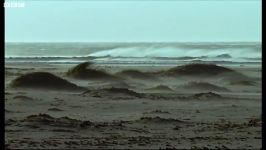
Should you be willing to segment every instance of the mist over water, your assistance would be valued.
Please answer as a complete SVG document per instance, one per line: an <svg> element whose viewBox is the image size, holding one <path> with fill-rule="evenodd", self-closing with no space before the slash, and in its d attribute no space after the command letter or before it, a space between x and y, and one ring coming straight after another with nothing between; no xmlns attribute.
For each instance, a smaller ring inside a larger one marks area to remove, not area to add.
<svg viewBox="0 0 266 150"><path fill-rule="evenodd" d="M258 50L254 48L248 48L250 47L244 48L228 48L224 49L220 48L216 49L203 49L199 48L199 49L195 48L191 49L184 49L176 47L167 47L169 46L164 47L160 47L160 48L150 46L152 47L138 47L122 48L118 48L114 49L95 52L89 55L89 56L100 57L104 57L108 56L113 57L204 57L202 56L211 57L215 57L217 56L226 54L234 58L244 57L251 58L260 58L262 53Z"/></svg>
<svg viewBox="0 0 266 150"><path fill-rule="evenodd" d="M250 62L254 61L259 62L261 61L261 43L6 43L5 57L7 61L26 61L61 62L79 62L93 60L97 60L98 62L109 61L109 62L113 61L120 62L118 61L137 62L147 62L153 59L160 60L180 60L193 61L197 60L210 61L219 61L242 62Z"/></svg>

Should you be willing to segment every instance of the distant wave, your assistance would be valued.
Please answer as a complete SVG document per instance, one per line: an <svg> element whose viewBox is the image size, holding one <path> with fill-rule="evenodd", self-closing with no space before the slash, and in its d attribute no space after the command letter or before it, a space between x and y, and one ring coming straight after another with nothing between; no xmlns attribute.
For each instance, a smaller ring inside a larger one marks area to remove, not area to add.
<svg viewBox="0 0 266 150"><path fill-rule="evenodd" d="M216 57L220 55L229 55L234 58L246 57L249 58L261 58L261 51L249 47L245 48L232 48L218 49L220 48L210 50L208 49L201 49L197 48L189 49L185 49L174 47L167 46L165 47L155 47L152 46L148 47L139 47L119 48L113 49L100 51L89 54L89 56L100 57L152 57Z"/></svg>

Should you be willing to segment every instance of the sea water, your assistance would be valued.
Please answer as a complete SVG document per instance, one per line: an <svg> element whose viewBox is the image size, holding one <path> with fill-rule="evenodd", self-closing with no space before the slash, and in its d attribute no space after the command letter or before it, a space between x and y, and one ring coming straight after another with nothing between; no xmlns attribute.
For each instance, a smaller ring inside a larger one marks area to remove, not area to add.
<svg viewBox="0 0 266 150"><path fill-rule="evenodd" d="M181 43L5 43L5 62L28 62L51 63L78 63L86 61L91 61L100 64L136 65L134 64L143 65L175 65L179 63L189 63L194 62L224 64L228 63L233 64L253 64L260 65L262 52L261 43L257 42L230 42L210 43L185 42Z"/></svg>

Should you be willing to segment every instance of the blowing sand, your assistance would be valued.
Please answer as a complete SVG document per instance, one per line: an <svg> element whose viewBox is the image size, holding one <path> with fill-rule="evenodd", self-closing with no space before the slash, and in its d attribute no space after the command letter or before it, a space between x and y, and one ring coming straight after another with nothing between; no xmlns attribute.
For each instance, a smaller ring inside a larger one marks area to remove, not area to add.
<svg viewBox="0 0 266 150"><path fill-rule="evenodd" d="M164 149L168 148L177 149L201 149L205 148L216 149L260 149L262 144L261 125L261 74L260 67L206 65L198 64L162 67L158 66L148 67L138 66L98 66L94 64L95 68L91 68L91 63L84 63L77 66L70 65L32 64L24 64L6 63L5 78L5 148L15 148L30 149L34 148L49 149L96 149L120 149L125 148L138 149Z"/></svg>

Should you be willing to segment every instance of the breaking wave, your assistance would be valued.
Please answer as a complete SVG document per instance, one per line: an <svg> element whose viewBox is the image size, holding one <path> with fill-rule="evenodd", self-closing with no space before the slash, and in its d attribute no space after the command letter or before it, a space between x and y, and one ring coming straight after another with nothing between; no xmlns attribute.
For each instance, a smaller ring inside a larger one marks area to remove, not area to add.
<svg viewBox="0 0 266 150"><path fill-rule="evenodd" d="M261 51L257 49L249 47L245 48L232 48L218 49L220 48L209 50L211 49L202 49L198 48L188 49L173 47L154 47L150 46L152 47L139 47L119 48L95 52L89 55L89 56L98 57L211 57L228 56L234 58L261 58Z"/></svg>

